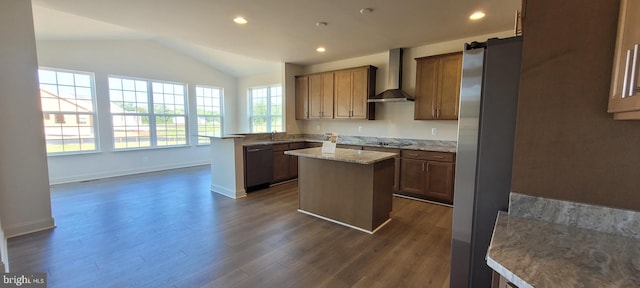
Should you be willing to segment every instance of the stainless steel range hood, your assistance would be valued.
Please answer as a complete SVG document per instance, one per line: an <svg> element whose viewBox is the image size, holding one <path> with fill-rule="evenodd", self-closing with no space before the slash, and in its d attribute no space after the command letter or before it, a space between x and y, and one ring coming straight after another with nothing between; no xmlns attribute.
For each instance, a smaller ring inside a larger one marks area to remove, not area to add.
<svg viewBox="0 0 640 288"><path fill-rule="evenodd" d="M389 51L388 78L387 85L388 89L379 94L368 99L368 102L386 102L409 101L414 101L414 98L401 89L402 77L402 48L397 48Z"/></svg>

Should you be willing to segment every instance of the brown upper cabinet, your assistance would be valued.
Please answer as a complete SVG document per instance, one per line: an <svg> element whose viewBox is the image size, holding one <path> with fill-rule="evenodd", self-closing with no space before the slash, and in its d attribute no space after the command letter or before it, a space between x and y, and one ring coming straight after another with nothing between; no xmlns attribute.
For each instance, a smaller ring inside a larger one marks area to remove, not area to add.
<svg viewBox="0 0 640 288"><path fill-rule="evenodd" d="M462 62L462 52L453 53L426 57L416 58L417 63L416 80L415 105L414 120L458 120L459 99L461 78Z"/></svg>
<svg viewBox="0 0 640 288"><path fill-rule="evenodd" d="M295 84L296 86L295 104L296 106L296 120L307 119L309 118L309 76L302 75L304 76L296 76Z"/></svg>
<svg viewBox="0 0 640 288"><path fill-rule="evenodd" d="M334 105L334 72L328 72L319 74L309 75L309 119L326 118L333 119Z"/></svg>
<svg viewBox="0 0 640 288"><path fill-rule="evenodd" d="M617 39L613 65L611 89L609 98L608 113L614 113L614 119L619 120L640 120L640 79L639 75L640 57L640 1L632 0L621 0Z"/></svg>
<svg viewBox="0 0 640 288"><path fill-rule="evenodd" d="M373 96L375 92L375 87L376 67L370 66L337 71L335 72L335 99L334 114L336 119L367 119L371 120L375 118L375 103L367 103L368 98Z"/></svg>
<svg viewBox="0 0 640 288"><path fill-rule="evenodd" d="M368 98L374 95L375 91L375 87L376 67L372 66L361 67L339 70L307 75L296 76L296 119L366 119L373 120L375 117L375 103L367 103Z"/></svg>

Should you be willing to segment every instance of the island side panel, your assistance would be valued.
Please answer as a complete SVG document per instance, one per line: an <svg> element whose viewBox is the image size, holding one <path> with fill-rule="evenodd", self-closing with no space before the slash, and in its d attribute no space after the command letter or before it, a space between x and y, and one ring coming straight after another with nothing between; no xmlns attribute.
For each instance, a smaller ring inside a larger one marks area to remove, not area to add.
<svg viewBox="0 0 640 288"><path fill-rule="evenodd" d="M299 208L304 211L325 217L369 231L373 231L381 224L388 220L391 209L391 201L393 184L394 160L384 161L369 165L304 157L299 157Z"/></svg>
<svg viewBox="0 0 640 288"><path fill-rule="evenodd" d="M386 159L388 160L381 161L374 164L373 191L373 214L372 218L373 224L373 229L374 229L381 225L389 219L392 208L392 199L395 171L395 159Z"/></svg>

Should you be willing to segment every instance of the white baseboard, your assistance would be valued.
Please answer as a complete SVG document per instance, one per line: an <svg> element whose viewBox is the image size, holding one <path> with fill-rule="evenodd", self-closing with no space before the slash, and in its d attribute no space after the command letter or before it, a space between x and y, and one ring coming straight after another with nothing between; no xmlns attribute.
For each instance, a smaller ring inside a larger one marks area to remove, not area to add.
<svg viewBox="0 0 640 288"><path fill-rule="evenodd" d="M35 232L46 230L55 228L55 223L53 218L49 217L50 218L43 219L27 222L17 224L9 225L3 227L4 233L6 238L10 238L23 235L28 234Z"/></svg>
<svg viewBox="0 0 640 288"><path fill-rule="evenodd" d="M210 189L211 191L216 193L230 198L235 199L243 198L247 196L246 191L243 189L236 191L235 190L220 186L212 184Z"/></svg>
<svg viewBox="0 0 640 288"><path fill-rule="evenodd" d="M86 174L80 175L75 175L67 177L49 178L50 185L54 185L86 181L109 178L123 176L168 170L175 169L199 166L210 165L210 161L208 160L206 161L199 161L186 163L182 163L177 165L173 164L150 167L144 168L142 169L138 168L119 170L105 171L97 173Z"/></svg>

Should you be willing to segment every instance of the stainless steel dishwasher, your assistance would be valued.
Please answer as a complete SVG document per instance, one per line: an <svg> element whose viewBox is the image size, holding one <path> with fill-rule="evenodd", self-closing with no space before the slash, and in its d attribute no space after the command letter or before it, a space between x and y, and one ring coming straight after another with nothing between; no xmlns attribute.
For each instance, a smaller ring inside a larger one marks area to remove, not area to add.
<svg viewBox="0 0 640 288"><path fill-rule="evenodd" d="M273 150L272 145L259 145L255 146L245 147L245 160L245 187L247 191L252 191L256 189L270 184L273 176Z"/></svg>

